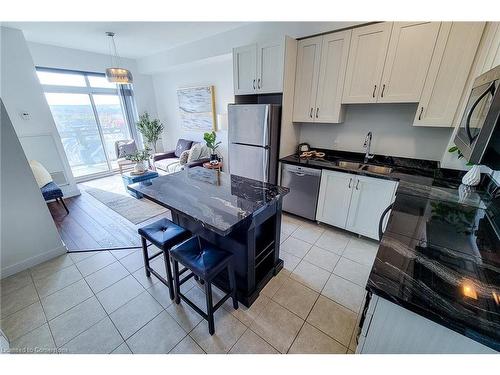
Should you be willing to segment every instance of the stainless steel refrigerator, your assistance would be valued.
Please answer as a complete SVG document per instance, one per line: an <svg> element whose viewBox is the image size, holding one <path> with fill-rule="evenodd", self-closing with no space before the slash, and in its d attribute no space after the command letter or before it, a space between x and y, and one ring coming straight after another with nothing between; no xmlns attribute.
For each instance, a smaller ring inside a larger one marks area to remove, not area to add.
<svg viewBox="0 0 500 375"><path fill-rule="evenodd" d="M281 106L273 104L228 104L228 134L229 170L231 174L237 175L275 184L277 180L277 171L279 140L279 135L281 112Z"/></svg>

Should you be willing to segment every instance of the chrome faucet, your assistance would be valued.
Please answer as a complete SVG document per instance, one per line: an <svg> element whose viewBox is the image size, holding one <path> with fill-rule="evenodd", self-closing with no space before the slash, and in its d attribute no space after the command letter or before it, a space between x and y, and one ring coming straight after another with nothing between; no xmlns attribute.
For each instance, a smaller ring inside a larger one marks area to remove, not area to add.
<svg viewBox="0 0 500 375"><path fill-rule="evenodd" d="M371 143L372 139L372 133L371 131L367 133L367 134L364 141L363 148L367 150L366 151L364 159L364 163L366 163L375 156L372 154L370 154Z"/></svg>

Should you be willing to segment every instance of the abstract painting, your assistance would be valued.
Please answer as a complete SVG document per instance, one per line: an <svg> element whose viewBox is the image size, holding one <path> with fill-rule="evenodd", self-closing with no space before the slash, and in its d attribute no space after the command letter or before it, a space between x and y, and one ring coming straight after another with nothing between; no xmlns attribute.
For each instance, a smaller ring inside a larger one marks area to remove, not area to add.
<svg viewBox="0 0 500 375"><path fill-rule="evenodd" d="M179 106L179 110L181 123L181 127L187 130L198 131L208 131L215 130L215 109L214 86L204 86L202 87L180 88L177 91Z"/></svg>

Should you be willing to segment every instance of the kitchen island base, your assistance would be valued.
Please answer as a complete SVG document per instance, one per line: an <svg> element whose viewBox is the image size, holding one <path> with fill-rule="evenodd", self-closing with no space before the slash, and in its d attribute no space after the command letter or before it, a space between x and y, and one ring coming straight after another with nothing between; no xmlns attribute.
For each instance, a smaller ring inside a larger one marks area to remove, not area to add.
<svg viewBox="0 0 500 375"><path fill-rule="evenodd" d="M171 209L173 222L208 241L216 246L233 254L237 289L237 300L248 308L258 297L260 292L265 286L283 267L283 262L279 257L282 209L280 200L263 208L246 219L228 235L224 236L218 234L212 230L205 228L202 223L180 212ZM224 291L230 290L227 276L223 273L213 281L214 285Z"/></svg>

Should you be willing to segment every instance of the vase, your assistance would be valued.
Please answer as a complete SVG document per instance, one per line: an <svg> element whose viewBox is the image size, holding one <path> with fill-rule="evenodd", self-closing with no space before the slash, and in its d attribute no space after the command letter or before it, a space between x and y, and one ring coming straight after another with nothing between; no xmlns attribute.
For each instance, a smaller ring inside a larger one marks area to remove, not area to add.
<svg viewBox="0 0 500 375"><path fill-rule="evenodd" d="M462 181L463 184L469 186L477 186L480 182L481 178L480 167L479 165L475 165L463 176Z"/></svg>
<svg viewBox="0 0 500 375"><path fill-rule="evenodd" d="M145 172L147 168L146 169L145 162L143 161L138 161L140 162L136 162L136 164L134 166L134 173L139 174L143 173Z"/></svg>
<svg viewBox="0 0 500 375"><path fill-rule="evenodd" d="M219 162L218 155L216 154L211 154L210 159L210 163L213 164L217 164Z"/></svg>

